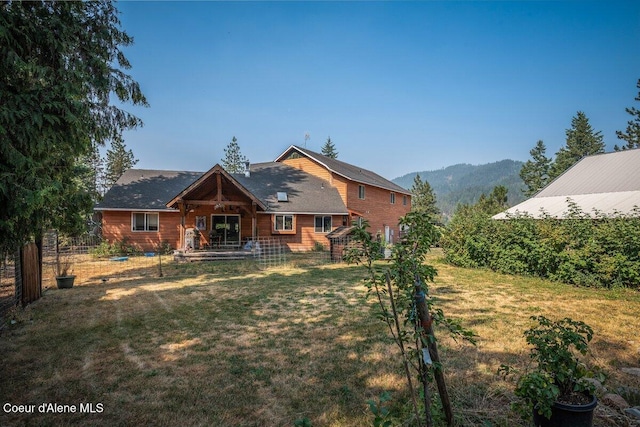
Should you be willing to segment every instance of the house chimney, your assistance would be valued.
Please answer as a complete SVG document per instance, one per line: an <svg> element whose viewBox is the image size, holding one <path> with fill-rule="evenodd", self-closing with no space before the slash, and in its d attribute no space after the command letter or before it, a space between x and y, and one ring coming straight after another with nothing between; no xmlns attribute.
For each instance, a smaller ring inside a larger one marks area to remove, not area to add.
<svg viewBox="0 0 640 427"><path fill-rule="evenodd" d="M245 172L244 170L245 177L249 178L250 176L250 163L247 159L247 161L245 161Z"/></svg>

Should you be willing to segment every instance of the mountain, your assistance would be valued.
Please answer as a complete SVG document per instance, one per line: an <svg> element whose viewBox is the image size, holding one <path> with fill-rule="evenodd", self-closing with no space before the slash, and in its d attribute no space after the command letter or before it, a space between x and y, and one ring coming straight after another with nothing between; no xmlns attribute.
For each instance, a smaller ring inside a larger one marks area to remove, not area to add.
<svg viewBox="0 0 640 427"><path fill-rule="evenodd" d="M502 185L508 189L508 204L512 206L526 199L521 191L525 186L519 175L523 162L511 160L504 160L481 165L459 164L450 166L439 170L431 171L413 172L391 180L404 188L411 189L414 178L418 173L422 180L429 182L436 196L437 204L447 220L451 217L458 204L472 204L476 202L482 193L489 195L495 186Z"/></svg>

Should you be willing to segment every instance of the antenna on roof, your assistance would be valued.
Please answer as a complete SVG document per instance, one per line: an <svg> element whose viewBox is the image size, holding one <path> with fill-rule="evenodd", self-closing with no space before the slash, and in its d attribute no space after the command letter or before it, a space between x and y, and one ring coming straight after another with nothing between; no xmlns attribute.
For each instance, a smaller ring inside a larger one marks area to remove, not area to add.
<svg viewBox="0 0 640 427"><path fill-rule="evenodd" d="M310 138L310 133L308 132L306 132L304 136L304 148L307 148L307 142Z"/></svg>

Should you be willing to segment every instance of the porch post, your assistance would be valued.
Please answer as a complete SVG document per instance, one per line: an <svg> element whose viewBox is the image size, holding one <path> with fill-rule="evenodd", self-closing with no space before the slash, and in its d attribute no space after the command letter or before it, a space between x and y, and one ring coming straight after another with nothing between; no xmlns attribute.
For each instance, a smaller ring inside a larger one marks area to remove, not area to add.
<svg viewBox="0 0 640 427"><path fill-rule="evenodd" d="M179 208L181 217L179 241L180 247L179 249L184 249L185 247L185 243L184 238L185 234L186 214L187 211L185 202L181 200L179 202Z"/></svg>
<svg viewBox="0 0 640 427"><path fill-rule="evenodd" d="M257 236L257 206L255 202L256 201L252 201L251 213L252 221L252 240L256 242Z"/></svg>

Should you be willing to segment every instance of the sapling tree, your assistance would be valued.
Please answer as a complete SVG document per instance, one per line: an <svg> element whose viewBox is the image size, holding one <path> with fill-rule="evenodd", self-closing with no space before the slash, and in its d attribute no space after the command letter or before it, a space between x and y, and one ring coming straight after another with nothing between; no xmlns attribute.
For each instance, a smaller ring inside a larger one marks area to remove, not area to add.
<svg viewBox="0 0 640 427"><path fill-rule="evenodd" d="M356 242L346 253L347 262L360 264L366 266L367 276L365 281L368 291L367 296L375 299L380 312L380 317L386 324L390 334L399 348L416 421L420 425L433 426L430 386L435 379L448 426L453 424L453 416L446 389L442 366L437 351L437 342L432 325L444 327L454 339L461 338L475 344L475 334L463 328L459 322L446 317L429 292L428 283L433 282L437 272L434 267L425 263L425 258L432 244L438 237L438 232L430 220L429 213L422 211L412 211L399 220L401 227L405 230L393 248L391 262L387 263L380 262L383 247L381 242L371 236L367 229L368 225L365 220L361 226L355 227L354 236ZM420 393L413 380L416 372L420 382ZM421 403L417 396L423 397Z"/></svg>

